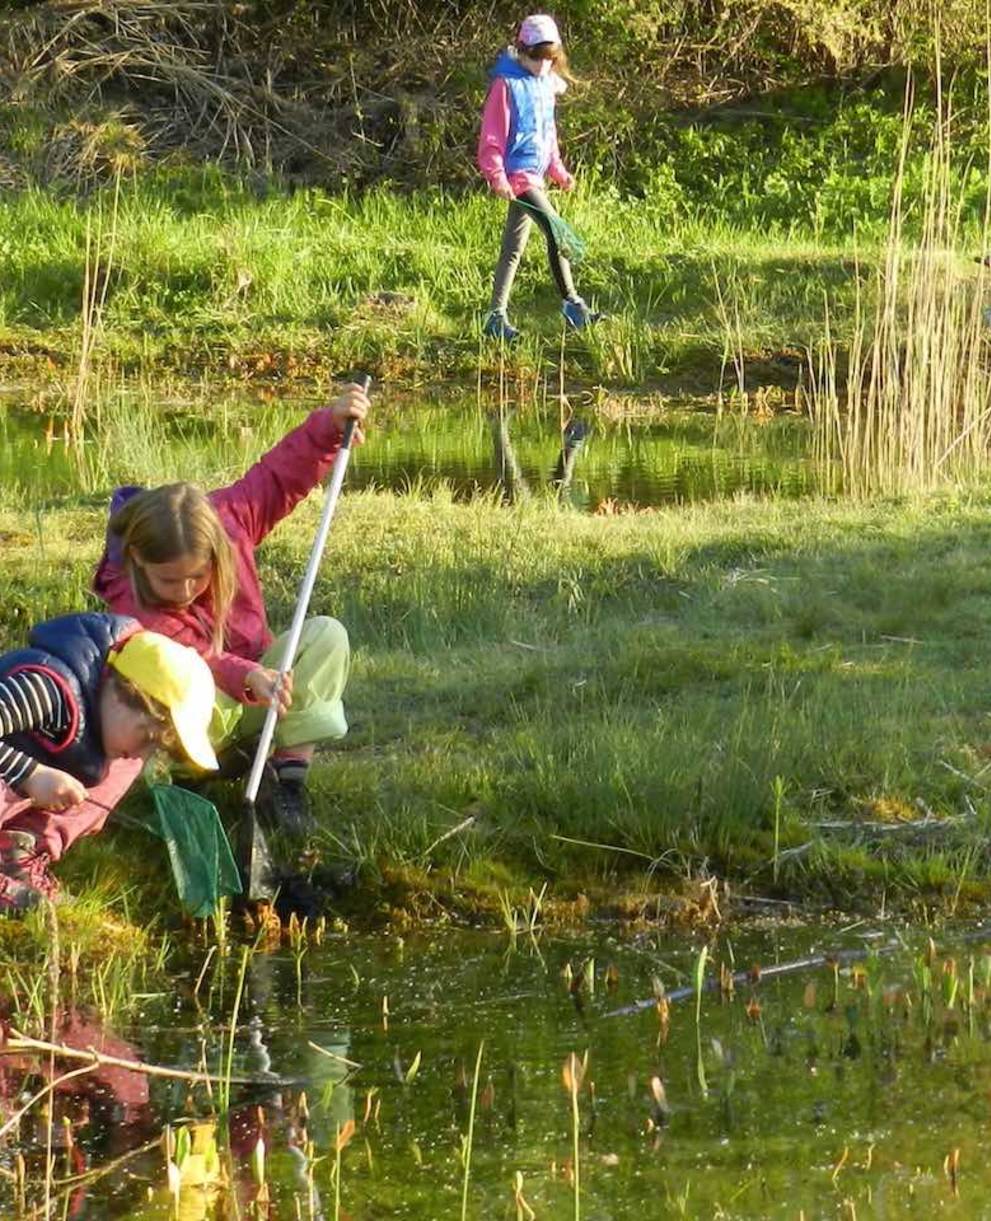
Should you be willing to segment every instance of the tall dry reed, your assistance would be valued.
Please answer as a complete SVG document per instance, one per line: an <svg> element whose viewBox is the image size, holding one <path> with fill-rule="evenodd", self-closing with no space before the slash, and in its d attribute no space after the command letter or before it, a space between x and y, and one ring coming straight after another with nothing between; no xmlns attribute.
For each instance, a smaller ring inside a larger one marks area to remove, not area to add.
<svg viewBox="0 0 991 1221"><path fill-rule="evenodd" d="M955 185L952 139L953 117L951 99L937 82L939 120L933 132L918 219L905 216L906 159L913 132L913 89L910 81L906 91L901 149L894 180L890 221L882 256L869 276L857 266L857 300L851 333L844 344L832 331L827 309L825 335L810 360L812 374L808 402L814 433L814 449L826 486L856 497L922 491L972 480L991 467L991 373L987 358L989 333L982 312L987 273L982 263L976 275L961 272L960 248L963 244L963 190Z"/></svg>
<svg viewBox="0 0 991 1221"><path fill-rule="evenodd" d="M81 306L79 346L75 375L69 393L71 411L69 425L70 434L78 455L84 440L88 402L95 353L100 336L111 277L115 272L114 255L117 240L121 192L121 175L119 170L115 177L109 229L105 231L102 203L98 212L95 226L87 214L84 271Z"/></svg>

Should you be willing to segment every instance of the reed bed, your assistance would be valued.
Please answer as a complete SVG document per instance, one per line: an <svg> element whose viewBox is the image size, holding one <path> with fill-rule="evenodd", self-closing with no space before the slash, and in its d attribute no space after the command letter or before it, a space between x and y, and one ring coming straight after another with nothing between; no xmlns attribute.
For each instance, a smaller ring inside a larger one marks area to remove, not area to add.
<svg viewBox="0 0 991 1221"><path fill-rule="evenodd" d="M827 486L838 485L846 495L862 498L922 491L976 481L991 466L991 370L988 359L988 324L985 316L988 276L983 261L962 270L964 199L953 179L953 100L940 94L940 120L935 127L917 211L909 233L906 198L906 163L915 121L911 81L906 92L902 147L893 183L890 223L881 259L856 273L857 297L850 331L826 315L823 338L810 358L812 374L808 403L814 429L814 447Z"/></svg>
<svg viewBox="0 0 991 1221"><path fill-rule="evenodd" d="M47 143L43 176L46 181L72 180L86 187L179 148L211 153L218 161L249 167L282 164L301 150L337 175L355 167L356 155L343 138L357 102L349 83L342 115L314 103L296 88L275 86L271 70L258 81L248 63L257 34L249 28L239 7L206 0L105 0L95 3L43 3L34 5L16 20L4 22L7 57L19 97L43 104L55 115L61 109L72 115L56 126Z"/></svg>

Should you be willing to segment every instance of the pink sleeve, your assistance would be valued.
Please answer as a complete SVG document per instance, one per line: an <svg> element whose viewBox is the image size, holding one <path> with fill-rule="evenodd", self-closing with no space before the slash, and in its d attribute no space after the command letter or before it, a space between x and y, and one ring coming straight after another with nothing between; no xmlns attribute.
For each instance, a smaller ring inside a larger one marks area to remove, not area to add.
<svg viewBox="0 0 991 1221"><path fill-rule="evenodd" d="M477 165L491 188L509 187L504 158L510 130L510 114L508 92L505 80L498 76L492 82L483 110L477 153Z"/></svg>
<svg viewBox="0 0 991 1221"><path fill-rule="evenodd" d="M564 165L560 152L555 128L552 144L550 159L547 172L549 178L560 186L567 187L573 183L573 177Z"/></svg>
<svg viewBox="0 0 991 1221"><path fill-rule="evenodd" d="M232 653L220 653L212 651L202 654L213 675L217 688L235 700L243 704L254 703L246 696L245 681L248 675L259 667L259 663Z"/></svg>
<svg viewBox="0 0 991 1221"><path fill-rule="evenodd" d="M309 417L268 452L235 483L210 495L215 507L223 506L240 524L254 545L258 545L274 527L324 478L340 447L341 435L328 408L312 412Z"/></svg>
<svg viewBox="0 0 991 1221"><path fill-rule="evenodd" d="M217 688L235 700L243 704L254 703L246 696L245 681L248 675L259 667L260 663L229 652L217 652L210 647L204 648L202 640L196 639L181 639L186 633L181 630L169 632L164 625L155 626L148 624L150 628L164 635L170 635L179 642L185 644L199 652L207 664L213 676Z"/></svg>

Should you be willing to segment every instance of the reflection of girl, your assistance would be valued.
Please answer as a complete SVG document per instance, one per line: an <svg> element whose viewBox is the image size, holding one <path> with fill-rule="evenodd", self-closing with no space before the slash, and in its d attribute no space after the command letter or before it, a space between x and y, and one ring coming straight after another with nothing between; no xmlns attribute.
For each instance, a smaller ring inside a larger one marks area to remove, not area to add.
<svg viewBox="0 0 991 1221"><path fill-rule="evenodd" d="M121 1156L143 1143L154 1131L149 1095L148 1077L144 1073L105 1063L94 1064L79 1074L77 1061L65 1059L55 1063L51 1108L54 1116L46 1134L46 1109L34 1106L22 1118L18 1128L19 1142L27 1161L27 1182L38 1194L46 1176L43 1165L46 1140L51 1139L53 1150L62 1148L72 1176L56 1215L73 1218L98 1215L100 1200L90 1198L93 1175L87 1173L96 1154L101 1160ZM127 1061L141 1061L138 1051L90 1015L71 1009L57 1017L54 1040L62 1046ZM39 1076L48 1081L53 1078L47 1054L5 1054L0 1061L0 1120L6 1122L19 1110L28 1084ZM37 1198L34 1202L40 1216L41 1202Z"/></svg>
<svg viewBox="0 0 991 1221"><path fill-rule="evenodd" d="M318 1189L314 1186L308 1146L334 1149L337 1134L354 1121L354 1100L349 1078L350 1036L348 1030L323 1031L317 1044L301 1045L284 1037L286 1007L293 1002L315 1012L323 994L316 989L300 994L293 962L270 955L255 955L245 978L245 1013L250 1011L245 1068L265 1092L230 1109L228 1128L230 1148L238 1168L237 1181L244 1202L249 1205L257 1193L243 1194L240 1188L252 1185L251 1158L261 1137L269 1154L278 1156L283 1148L288 1152L296 1189L313 1203L306 1216L323 1217ZM280 1072L306 1082L306 1095L298 1095L274 1084ZM270 1089L262 1084L268 1075L274 1079Z"/></svg>
<svg viewBox="0 0 991 1221"><path fill-rule="evenodd" d="M557 215L544 190L545 176L569 192L575 181L564 165L559 152L554 115L556 96L565 90L570 74L556 23L549 15L529 15L522 23L515 43L497 58L483 112L477 155L478 166L494 194L510 202L495 274L490 309L484 325L485 335L511 342L520 334L508 321L507 312L511 289L534 220L544 233L551 273L563 300L562 312L568 325L579 330L599 318L576 292L568 259L561 252L553 229Z"/></svg>

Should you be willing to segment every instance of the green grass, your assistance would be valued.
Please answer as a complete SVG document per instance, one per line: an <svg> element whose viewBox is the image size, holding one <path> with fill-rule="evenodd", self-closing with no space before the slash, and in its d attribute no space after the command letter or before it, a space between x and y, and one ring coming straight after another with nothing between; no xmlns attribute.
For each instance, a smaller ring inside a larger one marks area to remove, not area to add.
<svg viewBox="0 0 991 1221"><path fill-rule="evenodd" d="M576 879L607 878L637 858L563 843L556 835L624 848L657 862L662 875L681 878L707 868L765 892L773 890L776 784L785 788L778 821L778 893L849 901L878 895L952 894L989 812L983 760L991 580L985 561L991 536L985 495L908 500L866 507L745 501L606 518L582 517L539 500L507 510L485 500L458 505L441 491L431 497L365 493L347 495L312 606L347 623L356 655L347 704L353 732L319 762L313 785L329 841L370 868L430 867L445 879L548 878L567 888ZM103 512L77 503L46 512L44 551L15 512L3 512L3 641L13 645L36 618L84 604ZM318 508L309 503L264 548L264 576L275 624L285 623ZM969 823L924 834L819 830L817 823L921 818L918 800L939 816L968 814ZM100 840L76 850L73 870L102 869ZM475 826L425 854L436 839L470 813ZM981 853L970 877L984 876Z"/></svg>
<svg viewBox="0 0 991 1221"><path fill-rule="evenodd" d="M0 202L0 347L9 353L48 352L68 379L77 350L88 231L111 268L97 361L115 361L133 370L165 367L252 376L290 376L368 366L378 374L425 380L498 366L499 350L478 340L503 221L504 205L481 192L458 196L437 190L402 196L379 189L354 198L311 191L258 198L237 181L207 170L125 183L116 223L106 192L79 203L33 189ZM837 328L853 309L856 275L854 240L783 234L673 216L661 197L620 197L603 182L590 180L560 207L588 242L589 256L576 273L580 290L610 313L609 321L585 337L567 337L569 359L578 377L639 384L698 372L707 389L719 383L721 364L740 351L750 360L783 352L799 355L785 375L792 380L804 349L819 339L827 300ZM510 311L525 333L509 364L525 370L558 357L562 324L539 236L534 236L519 277ZM859 257L871 263L870 246Z"/></svg>

